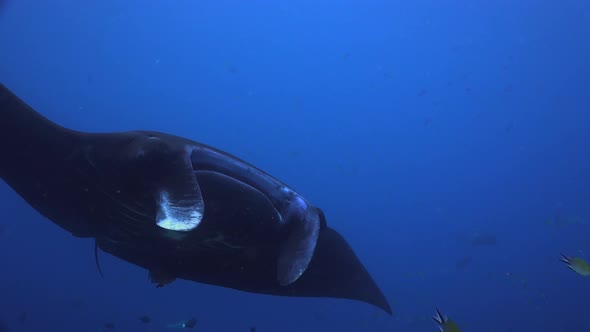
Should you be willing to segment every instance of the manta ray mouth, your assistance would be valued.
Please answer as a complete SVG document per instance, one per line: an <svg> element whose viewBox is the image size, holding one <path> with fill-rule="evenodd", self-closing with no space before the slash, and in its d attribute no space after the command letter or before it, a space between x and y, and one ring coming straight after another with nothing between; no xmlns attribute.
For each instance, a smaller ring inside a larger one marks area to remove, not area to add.
<svg viewBox="0 0 590 332"><path fill-rule="evenodd" d="M201 222L203 218L203 209L197 206L193 206L191 201L186 202L178 201L172 201L168 192L166 191L160 191L160 202L157 217L157 225L162 228L173 231L187 232L197 227Z"/></svg>
<svg viewBox="0 0 590 332"><path fill-rule="evenodd" d="M147 135L133 145L130 153L137 162L138 167L145 175L146 181L153 181L154 197L157 206L156 225L167 230L181 232L187 232L197 228L204 218L204 203L201 191L195 176L190 158L193 148L185 144L172 144L151 135Z"/></svg>

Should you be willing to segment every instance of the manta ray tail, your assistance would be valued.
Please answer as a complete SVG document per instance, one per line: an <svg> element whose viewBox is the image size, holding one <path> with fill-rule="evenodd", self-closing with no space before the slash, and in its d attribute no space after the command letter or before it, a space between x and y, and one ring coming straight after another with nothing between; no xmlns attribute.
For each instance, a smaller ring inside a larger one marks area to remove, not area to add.
<svg viewBox="0 0 590 332"><path fill-rule="evenodd" d="M104 274L103 273L99 262L98 249L98 244L96 240L95 239L94 252L96 266L101 277L104 278Z"/></svg>

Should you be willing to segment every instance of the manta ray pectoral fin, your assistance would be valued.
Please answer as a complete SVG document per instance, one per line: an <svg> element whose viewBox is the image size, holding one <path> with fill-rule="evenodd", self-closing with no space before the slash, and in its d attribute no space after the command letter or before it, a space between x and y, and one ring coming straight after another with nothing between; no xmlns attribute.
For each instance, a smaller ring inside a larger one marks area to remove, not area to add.
<svg viewBox="0 0 590 332"><path fill-rule="evenodd" d="M320 217L315 208L308 207L305 202L298 198L290 206L285 216L290 228L290 232L285 243L282 244L278 260L278 271L277 280L281 286L286 286L295 282L306 270L313 256L319 235L321 224Z"/></svg>
<svg viewBox="0 0 590 332"><path fill-rule="evenodd" d="M167 161L170 166L166 168L160 179L159 188L157 195L158 205L156 220L158 226L168 230L185 232L193 229L197 227L203 219L204 211L204 202L200 188L194 173L190 159L190 152L187 148L184 153L180 153L171 157L172 160Z"/></svg>

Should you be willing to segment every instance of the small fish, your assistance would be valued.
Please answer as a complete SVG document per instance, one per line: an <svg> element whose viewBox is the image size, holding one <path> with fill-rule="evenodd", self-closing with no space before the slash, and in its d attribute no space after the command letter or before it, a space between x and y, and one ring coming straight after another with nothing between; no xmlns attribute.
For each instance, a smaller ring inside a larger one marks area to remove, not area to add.
<svg viewBox="0 0 590 332"><path fill-rule="evenodd" d="M27 321L29 317L27 312L21 312L18 317L18 321L22 324L23 324Z"/></svg>
<svg viewBox="0 0 590 332"><path fill-rule="evenodd" d="M472 262L472 257L470 256L465 256L457 261L455 265L457 270L461 270L469 266Z"/></svg>
<svg viewBox="0 0 590 332"><path fill-rule="evenodd" d="M471 240L472 247L473 246L494 246L497 244L497 240L496 235L492 234L485 234L476 233Z"/></svg>
<svg viewBox="0 0 590 332"><path fill-rule="evenodd" d="M590 276L590 267L587 262L583 259L578 257L570 257L563 254L561 254L562 258L559 260L564 263L571 269L580 275L585 276Z"/></svg>
<svg viewBox="0 0 590 332"><path fill-rule="evenodd" d="M115 328L115 324L111 322L108 322L104 324L104 328L107 329L113 329Z"/></svg>
<svg viewBox="0 0 590 332"><path fill-rule="evenodd" d="M440 332L460 332L459 328L458 327L455 322L450 319L446 316L443 316L437 308L435 308L436 312L436 316L432 317L439 326L439 328Z"/></svg>
<svg viewBox="0 0 590 332"><path fill-rule="evenodd" d="M147 324L151 323L151 318L149 316L145 315L141 316L137 319L142 323Z"/></svg>
<svg viewBox="0 0 590 332"><path fill-rule="evenodd" d="M168 328L183 328L181 329L188 328L193 328L197 325L198 321L197 319L193 318L190 319L186 321L180 321L182 322L167 325Z"/></svg>
<svg viewBox="0 0 590 332"><path fill-rule="evenodd" d="M235 74L239 73L239 68L236 66L231 64L230 63L227 67L228 72L231 74Z"/></svg>
<svg viewBox="0 0 590 332"><path fill-rule="evenodd" d="M185 322L184 324L184 328L191 328L191 329L195 327L198 321L194 318L191 318L191 319Z"/></svg>
<svg viewBox="0 0 590 332"><path fill-rule="evenodd" d="M80 299L74 299L69 302L69 306L73 309L82 309L86 307L86 303L84 300Z"/></svg>
<svg viewBox="0 0 590 332"><path fill-rule="evenodd" d="M509 122L504 128L504 132L507 133L513 132L512 131L514 127L514 123L513 122Z"/></svg>

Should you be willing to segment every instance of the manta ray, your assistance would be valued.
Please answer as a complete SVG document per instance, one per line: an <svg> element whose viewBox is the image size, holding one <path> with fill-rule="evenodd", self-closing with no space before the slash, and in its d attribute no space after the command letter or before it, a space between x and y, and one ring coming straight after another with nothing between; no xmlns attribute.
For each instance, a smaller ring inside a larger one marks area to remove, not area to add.
<svg viewBox="0 0 590 332"><path fill-rule="evenodd" d="M289 186L254 166L226 152L189 139L161 132L142 130L122 132L89 133L65 128L44 117L0 83L0 178L40 214L76 237L95 240L97 254L99 249L123 260L146 269L152 282L160 286L181 279L254 293L296 297L326 297L356 300L371 304L391 314L391 308L386 298L345 239L328 225L323 211Z"/></svg>

